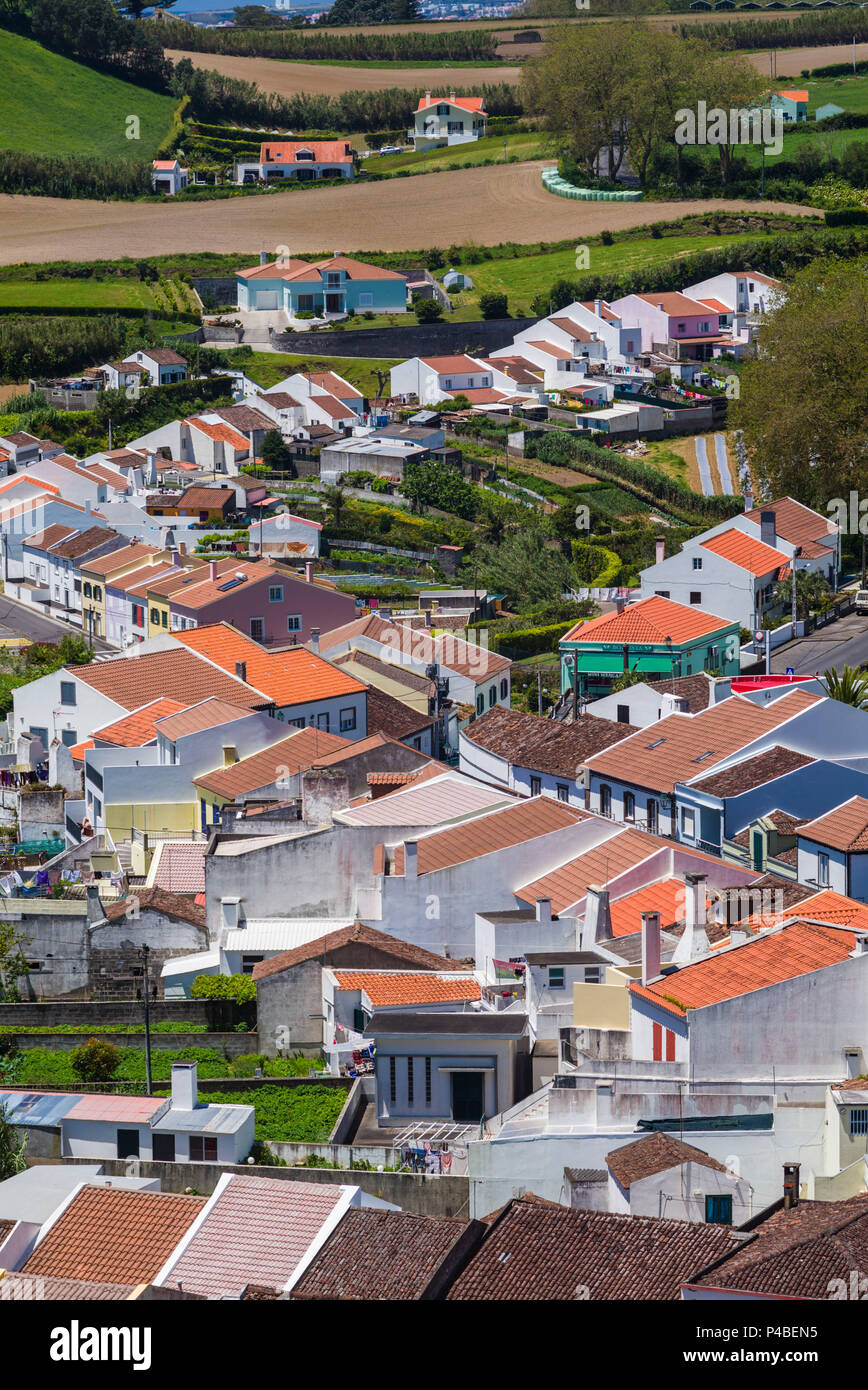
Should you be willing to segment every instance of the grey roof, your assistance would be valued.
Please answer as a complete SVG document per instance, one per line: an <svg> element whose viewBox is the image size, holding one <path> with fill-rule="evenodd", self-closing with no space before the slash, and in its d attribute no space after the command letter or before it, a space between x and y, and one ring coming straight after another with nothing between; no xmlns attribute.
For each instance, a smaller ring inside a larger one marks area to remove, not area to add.
<svg viewBox="0 0 868 1390"><path fill-rule="evenodd" d="M641 931L628 935L612 939L605 942L603 947L627 964L640 964L642 959L642 942ZM661 935L661 942L663 958L668 960L677 945L678 938L662 930Z"/></svg>
<svg viewBox="0 0 868 1390"><path fill-rule="evenodd" d="M248 1105L212 1105L205 1103L193 1110L188 1110L172 1107L150 1127L154 1130L210 1132L227 1134L237 1132L253 1112L253 1107Z"/></svg>
<svg viewBox="0 0 868 1390"><path fill-rule="evenodd" d="M489 912L481 912L477 914L484 920L495 924L536 920L536 908L527 908ZM552 913L553 920L557 920L556 914Z"/></svg>
<svg viewBox="0 0 868 1390"><path fill-rule="evenodd" d="M527 1014L508 1011L493 1013L470 1011L460 1013L428 1012L403 1013L383 1010L374 1012L364 1032L364 1036L380 1037L390 1035L473 1035L514 1037L523 1035L527 1024Z"/></svg>
<svg viewBox="0 0 868 1390"><path fill-rule="evenodd" d="M599 952L578 950L574 951L553 950L549 951L525 952L525 959L528 964L553 965L607 965L612 964L610 955Z"/></svg>
<svg viewBox="0 0 868 1390"><path fill-rule="evenodd" d="M598 1170L583 1168L573 1168L565 1167L564 1176L570 1182L578 1184L596 1184L608 1183L608 1170Z"/></svg>
<svg viewBox="0 0 868 1390"><path fill-rule="evenodd" d="M99 1163L59 1165L38 1164L0 1183L0 1220L8 1219L43 1224L80 1183L103 1186L121 1187L136 1190L159 1188L159 1180L137 1177L107 1177L102 1175L102 1167Z"/></svg>

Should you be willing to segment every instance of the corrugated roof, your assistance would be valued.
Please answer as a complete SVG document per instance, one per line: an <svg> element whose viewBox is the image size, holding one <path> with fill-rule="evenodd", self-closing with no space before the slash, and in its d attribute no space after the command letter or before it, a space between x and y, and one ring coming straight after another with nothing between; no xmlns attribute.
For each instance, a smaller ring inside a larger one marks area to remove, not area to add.
<svg viewBox="0 0 868 1390"><path fill-rule="evenodd" d="M25 1274L137 1285L151 1282L206 1203L203 1197L87 1186L80 1191L37 1246L23 1268Z"/></svg>
<svg viewBox="0 0 868 1390"><path fill-rule="evenodd" d="M674 970L647 986L633 982L629 987L634 994L679 1017L684 1017L689 1009L705 1007L751 993L846 960L855 948L857 936L852 931L801 920L797 920Z"/></svg>
<svg viewBox="0 0 868 1390"><path fill-rule="evenodd" d="M345 823L359 825L411 825L428 826L465 817L496 806L513 804L516 798L509 792L476 782L455 772L445 771L420 785L414 784L351 809L339 812L337 817Z"/></svg>

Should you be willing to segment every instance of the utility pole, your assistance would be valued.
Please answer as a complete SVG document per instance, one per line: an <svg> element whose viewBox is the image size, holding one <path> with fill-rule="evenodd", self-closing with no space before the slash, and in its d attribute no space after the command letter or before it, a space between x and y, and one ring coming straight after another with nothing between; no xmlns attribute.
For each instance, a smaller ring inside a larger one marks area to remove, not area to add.
<svg viewBox="0 0 868 1390"><path fill-rule="evenodd" d="M573 717L573 722L576 723L578 718L578 655L576 650L573 655Z"/></svg>
<svg viewBox="0 0 868 1390"><path fill-rule="evenodd" d="M148 1097L152 1095L151 1045L150 1040L149 993L149 955L150 949L147 944L143 944L141 950L143 962L143 992L144 1014L145 1044L146 1085Z"/></svg>
<svg viewBox="0 0 868 1390"><path fill-rule="evenodd" d="M863 533L861 537L861 586L864 590L866 586L866 537Z"/></svg>
<svg viewBox="0 0 868 1390"><path fill-rule="evenodd" d="M538 667L537 672L537 690L538 716L542 717L543 712L542 697L542 679L541 668Z"/></svg>
<svg viewBox="0 0 868 1390"><path fill-rule="evenodd" d="M110 453L113 447L112 440L112 421L109 416L108 423L108 449Z"/></svg>
<svg viewBox="0 0 868 1390"><path fill-rule="evenodd" d="M791 593L791 618L793 626L793 636L795 636L795 624L797 620L797 581L795 555L791 561L792 580ZM863 565L864 563L864 542L863 544Z"/></svg>

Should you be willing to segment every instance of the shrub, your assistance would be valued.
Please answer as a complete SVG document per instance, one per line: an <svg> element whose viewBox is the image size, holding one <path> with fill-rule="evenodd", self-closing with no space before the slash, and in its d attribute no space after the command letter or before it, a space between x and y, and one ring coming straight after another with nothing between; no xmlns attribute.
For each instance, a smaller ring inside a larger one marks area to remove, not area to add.
<svg viewBox="0 0 868 1390"><path fill-rule="evenodd" d="M414 304L415 313L418 323L423 324L434 322L443 319L443 307L437 298L430 299L417 299Z"/></svg>
<svg viewBox="0 0 868 1390"><path fill-rule="evenodd" d="M541 653L557 650L559 641L575 624L575 619L566 622L491 635L489 643L490 650L516 660Z"/></svg>
<svg viewBox="0 0 868 1390"><path fill-rule="evenodd" d="M190 998L220 998L231 999L240 1004L254 1002L256 998L256 986L251 976L240 974L231 975L199 975L193 980L190 992Z"/></svg>
<svg viewBox="0 0 868 1390"><path fill-rule="evenodd" d="M91 1038L88 1042L73 1050L70 1056L70 1063L77 1077L84 1082L103 1082L110 1081L117 1071L121 1061L121 1052L114 1044L103 1038Z"/></svg>
<svg viewBox="0 0 868 1390"><path fill-rule="evenodd" d="M480 296L479 305L483 319L500 319L508 316L508 301L506 293L487 292Z"/></svg>

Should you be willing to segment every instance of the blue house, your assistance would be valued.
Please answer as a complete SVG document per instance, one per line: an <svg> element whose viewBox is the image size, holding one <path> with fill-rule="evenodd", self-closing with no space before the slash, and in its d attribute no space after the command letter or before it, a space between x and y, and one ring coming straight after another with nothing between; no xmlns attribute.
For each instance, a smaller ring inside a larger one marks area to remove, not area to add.
<svg viewBox="0 0 868 1390"><path fill-rule="evenodd" d="M327 318L346 315L348 311L382 313L407 312L407 277L397 272L339 255L312 263L288 257L268 264L262 252L260 265L237 273L238 307L240 311L263 310L283 310L291 319L301 313Z"/></svg>

